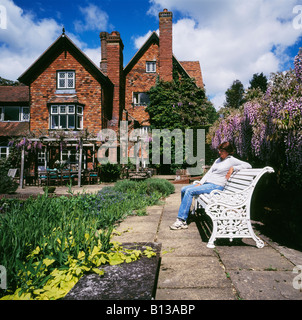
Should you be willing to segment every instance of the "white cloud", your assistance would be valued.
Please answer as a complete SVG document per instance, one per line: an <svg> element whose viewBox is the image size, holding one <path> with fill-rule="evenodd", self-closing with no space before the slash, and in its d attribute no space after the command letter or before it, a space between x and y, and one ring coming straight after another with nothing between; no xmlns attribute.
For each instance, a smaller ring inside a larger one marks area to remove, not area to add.
<svg viewBox="0 0 302 320"><path fill-rule="evenodd" d="M151 0L151 7L148 13L156 15L165 8L174 12L176 17L178 12L185 17L174 22L173 29L173 52L179 60L199 60L200 62L207 93L218 108L226 89L238 78L247 88L253 74L262 72L267 75L280 69L283 63L290 59L284 50L289 46L294 45L301 35L301 31L294 29L292 24L294 16L293 9L299 0L276 0L272 1L266 0L184 0Z"/></svg>
<svg viewBox="0 0 302 320"><path fill-rule="evenodd" d="M62 26L57 23L54 19L46 19L38 20L36 16L30 13L26 13L11 0L1 0L1 5L5 7L7 16L7 29L0 29L0 76L12 80L16 80L23 72L29 68L32 64L60 35L62 31ZM81 40L78 35L69 32L68 35L75 44L84 51L95 64L99 67L100 59L100 48L92 49L87 47L87 44ZM106 13L103 20L98 20L98 24L96 27L96 19L100 18L101 12L92 6L82 9L85 16L85 20L90 21L83 28L89 29L102 27L101 21L107 24ZM95 16L90 12L94 10Z"/></svg>
<svg viewBox="0 0 302 320"><path fill-rule="evenodd" d="M11 80L16 80L34 61L40 54L46 50L53 41L57 38L61 31L61 25L60 27L54 19L45 19L34 22L34 16L28 13L24 13L22 9L17 6L10 0L1 0L1 5L5 7L7 16L7 24L6 29L0 29L0 76L7 78Z"/></svg>
<svg viewBox="0 0 302 320"><path fill-rule="evenodd" d="M80 12L83 14L84 18L84 22L77 20L74 24L76 32L81 32L89 30L106 30L107 28L109 18L107 13L105 12L95 5L91 4L90 4L86 7L80 7Z"/></svg>

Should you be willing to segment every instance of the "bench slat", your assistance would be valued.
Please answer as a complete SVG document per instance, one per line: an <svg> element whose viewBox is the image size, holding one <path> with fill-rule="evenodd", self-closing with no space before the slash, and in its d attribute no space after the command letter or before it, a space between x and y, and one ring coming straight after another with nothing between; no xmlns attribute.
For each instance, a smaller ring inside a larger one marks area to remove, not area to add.
<svg viewBox="0 0 302 320"><path fill-rule="evenodd" d="M251 184L251 180L240 179L235 177L233 178L231 178L228 183L235 183L243 185L248 186Z"/></svg>

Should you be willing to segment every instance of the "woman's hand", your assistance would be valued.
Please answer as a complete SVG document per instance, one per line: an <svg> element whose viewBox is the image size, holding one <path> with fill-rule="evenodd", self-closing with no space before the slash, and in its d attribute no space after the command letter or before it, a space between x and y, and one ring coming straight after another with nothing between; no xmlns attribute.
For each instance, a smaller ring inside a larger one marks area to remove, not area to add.
<svg viewBox="0 0 302 320"><path fill-rule="evenodd" d="M228 180L232 174L234 170L234 169L232 166L227 173L226 175L226 179Z"/></svg>

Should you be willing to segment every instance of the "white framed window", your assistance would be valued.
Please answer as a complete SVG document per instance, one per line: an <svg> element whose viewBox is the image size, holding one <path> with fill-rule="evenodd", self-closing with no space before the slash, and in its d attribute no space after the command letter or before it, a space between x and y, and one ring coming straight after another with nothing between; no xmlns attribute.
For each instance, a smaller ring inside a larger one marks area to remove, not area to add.
<svg viewBox="0 0 302 320"><path fill-rule="evenodd" d="M0 146L0 159L7 159L9 155L9 147L7 146Z"/></svg>
<svg viewBox="0 0 302 320"><path fill-rule="evenodd" d="M134 92L133 95L133 105L136 106L142 105L144 106L148 105L150 100L149 99L149 95L147 93L143 92Z"/></svg>
<svg viewBox="0 0 302 320"><path fill-rule="evenodd" d="M57 74L57 88L60 89L75 89L75 71L58 71Z"/></svg>
<svg viewBox="0 0 302 320"><path fill-rule="evenodd" d="M46 155L46 151L44 147L43 150L39 151L37 155L38 167L42 167L46 168L47 163L46 160L47 162Z"/></svg>
<svg viewBox="0 0 302 320"><path fill-rule="evenodd" d="M149 73L155 73L156 71L156 61L147 61L146 64L146 72Z"/></svg>
<svg viewBox="0 0 302 320"><path fill-rule="evenodd" d="M83 129L83 108L82 106L70 105L51 105L50 108L50 128L53 129Z"/></svg>
<svg viewBox="0 0 302 320"><path fill-rule="evenodd" d="M70 148L62 150L61 157L61 161L65 161L70 167L75 169L78 168L79 160L79 150L76 150L76 148ZM83 150L82 157L82 163L83 169L86 169L86 162L87 158L86 154L86 150Z"/></svg>
<svg viewBox="0 0 302 320"><path fill-rule="evenodd" d="M24 122L28 122L30 119L30 114L29 107L11 106L1 106L0 109L0 121L5 121Z"/></svg>

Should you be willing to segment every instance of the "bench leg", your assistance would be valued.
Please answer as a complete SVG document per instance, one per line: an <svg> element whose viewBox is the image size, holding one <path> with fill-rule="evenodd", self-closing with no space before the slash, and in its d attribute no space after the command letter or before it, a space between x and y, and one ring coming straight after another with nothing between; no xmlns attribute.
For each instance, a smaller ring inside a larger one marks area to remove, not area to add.
<svg viewBox="0 0 302 320"><path fill-rule="evenodd" d="M251 225L251 223L249 220L248 226L250 234L252 238L256 243L257 248L262 248L264 247L264 243L260 238L256 236L253 229Z"/></svg>
<svg viewBox="0 0 302 320"><path fill-rule="evenodd" d="M211 236L207 244L207 247L210 248L215 248L214 241L215 243L216 238L217 228L217 224L216 220L214 220L212 219L213 226L213 230L212 231Z"/></svg>

